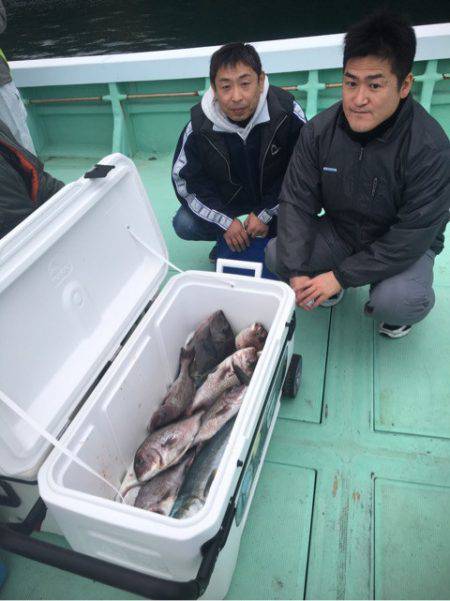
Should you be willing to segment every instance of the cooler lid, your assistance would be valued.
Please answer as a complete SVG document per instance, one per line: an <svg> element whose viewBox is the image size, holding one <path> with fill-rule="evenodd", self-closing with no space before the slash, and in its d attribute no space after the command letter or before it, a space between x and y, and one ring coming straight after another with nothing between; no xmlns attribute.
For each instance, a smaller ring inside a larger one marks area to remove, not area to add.
<svg viewBox="0 0 450 601"><path fill-rule="evenodd" d="M159 226L134 162L120 154L112 154L99 163L113 167L104 176L91 179L82 178L66 186L0 241L0 328L2 346L0 368L0 474L32 479L49 450L49 444L1 402L1 393L5 394L55 436L61 431L71 413L119 347L122 341L145 307L154 296L167 273L167 264L149 250L154 249L160 256L167 257L167 249Z"/></svg>

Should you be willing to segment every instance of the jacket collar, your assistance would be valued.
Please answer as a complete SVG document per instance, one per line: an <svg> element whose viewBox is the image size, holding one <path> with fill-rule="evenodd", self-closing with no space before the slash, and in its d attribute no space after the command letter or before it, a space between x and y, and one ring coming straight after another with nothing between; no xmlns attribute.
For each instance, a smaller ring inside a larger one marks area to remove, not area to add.
<svg viewBox="0 0 450 601"><path fill-rule="evenodd" d="M254 126L260 123L268 123L272 127L276 127L280 121L288 114L283 107L274 91L272 86L269 85L267 92L266 102L265 102L267 113L265 111L261 113L257 123L253 123L251 130ZM205 117L200 128L203 133L208 134L216 134L220 132L215 128L213 122L208 117L203 110L203 101L201 107L204 117Z"/></svg>
<svg viewBox="0 0 450 601"><path fill-rule="evenodd" d="M381 142L389 142L391 138L395 136L399 129L401 129L404 123L409 120L413 109L413 103L411 95L410 93L403 102L401 108L393 122L386 128L382 128L383 124L390 120L392 116L375 128L376 129L380 128L380 134L375 136L373 139ZM340 104L338 122L339 126L351 137L348 133L349 126L342 107L342 101ZM368 142L373 141L370 138Z"/></svg>

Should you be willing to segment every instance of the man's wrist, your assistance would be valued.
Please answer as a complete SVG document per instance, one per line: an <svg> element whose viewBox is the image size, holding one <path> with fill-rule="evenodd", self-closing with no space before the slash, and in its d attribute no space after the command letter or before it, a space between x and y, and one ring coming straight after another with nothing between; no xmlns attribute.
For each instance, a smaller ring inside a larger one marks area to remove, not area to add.
<svg viewBox="0 0 450 601"><path fill-rule="evenodd" d="M342 280L341 274L337 271L339 270L333 270L331 273L333 274L338 283L341 287L343 289L345 289L345 286Z"/></svg>

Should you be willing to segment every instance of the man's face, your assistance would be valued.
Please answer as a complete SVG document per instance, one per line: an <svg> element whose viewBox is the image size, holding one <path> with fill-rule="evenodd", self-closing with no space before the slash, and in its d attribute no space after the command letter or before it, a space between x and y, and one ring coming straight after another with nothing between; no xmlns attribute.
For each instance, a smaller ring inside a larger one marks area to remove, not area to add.
<svg viewBox="0 0 450 601"><path fill-rule="evenodd" d="M250 118L256 110L260 96L264 86L264 73L261 73L259 77L253 69L242 62L238 62L234 67L223 66L218 70L213 87L216 98L222 110L228 118L236 122L243 121Z"/></svg>
<svg viewBox="0 0 450 601"><path fill-rule="evenodd" d="M372 130L392 115L396 110L401 99L406 98L411 88L412 82L412 74L408 75L399 90L397 76L392 72L390 62L373 56L349 59L344 69L343 88L342 96L344 113L352 130L356 132L366 132Z"/></svg>

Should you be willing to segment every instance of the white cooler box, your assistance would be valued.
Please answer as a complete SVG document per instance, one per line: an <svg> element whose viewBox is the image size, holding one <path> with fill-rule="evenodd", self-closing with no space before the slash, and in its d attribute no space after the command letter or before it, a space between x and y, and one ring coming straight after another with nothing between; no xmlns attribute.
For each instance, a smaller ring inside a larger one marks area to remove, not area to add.
<svg viewBox="0 0 450 601"><path fill-rule="evenodd" d="M167 250L145 190L133 162L118 153L107 157L86 177L65 187L0 243L0 328L3 348L0 369L0 500L20 501L24 489L36 491L35 481L38 473L39 492L71 547L78 552L147 576L151 587L138 589L159 597L195 597L222 598L227 592L236 561L240 539L279 406L282 387L292 354L295 320L293 291L284 283L221 273L190 271L173 277L158 296L157 292L167 273ZM48 442L1 402L5 394L100 475L118 488L146 432L146 425L175 376L181 346L201 321L217 309L223 309L235 333L258 320L270 331L204 506L195 516L179 520L114 502L114 490L56 449L52 451ZM23 518L27 503L9 511L9 519Z"/></svg>

